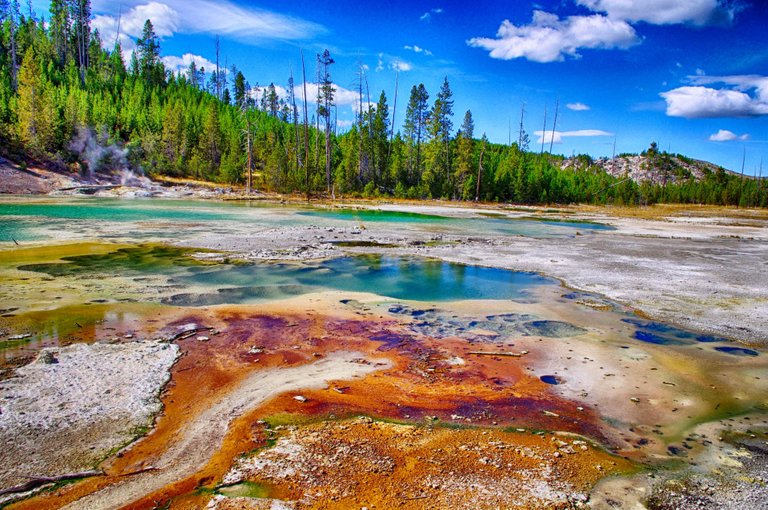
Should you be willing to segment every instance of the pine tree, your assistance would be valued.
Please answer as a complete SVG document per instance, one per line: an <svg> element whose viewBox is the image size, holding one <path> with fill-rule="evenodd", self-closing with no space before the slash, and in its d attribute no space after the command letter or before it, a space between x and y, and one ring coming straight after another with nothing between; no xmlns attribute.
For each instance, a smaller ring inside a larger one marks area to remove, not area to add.
<svg viewBox="0 0 768 510"><path fill-rule="evenodd" d="M371 134L375 164L374 181L377 184L389 185L386 183L388 160L387 162L388 150L389 118L389 109L385 92L382 90L373 116L371 127Z"/></svg>
<svg viewBox="0 0 768 510"><path fill-rule="evenodd" d="M264 92L265 104L264 110L273 116L277 116L278 110L279 110L278 97L274 83L270 83L270 85L266 88Z"/></svg>
<svg viewBox="0 0 768 510"><path fill-rule="evenodd" d="M421 179L422 168L421 159L421 146L425 133L425 128L428 112L428 103L429 95L423 84L412 87L409 100L406 111L404 126L405 135L409 142L409 177L413 185Z"/></svg>
<svg viewBox="0 0 768 510"><path fill-rule="evenodd" d="M89 45L91 37L90 21L91 15L91 9L90 0L70 0L71 17L73 21L72 34L75 57L80 73L81 82L85 83L85 72L89 65Z"/></svg>
<svg viewBox="0 0 768 510"><path fill-rule="evenodd" d="M474 191L471 187L469 180L473 173L474 131L474 124L471 111L467 110L460 130L457 134L457 152L455 176L455 193L467 200L471 198Z"/></svg>
<svg viewBox="0 0 768 510"><path fill-rule="evenodd" d="M245 78L242 72L238 71L235 73L234 86L234 95L235 105L239 107L243 105L245 101L246 86Z"/></svg>
<svg viewBox="0 0 768 510"><path fill-rule="evenodd" d="M50 7L50 29L49 29L55 52L58 57L60 66L64 67L70 55L69 47L71 31L71 24L70 11L67 0L51 0Z"/></svg>
<svg viewBox="0 0 768 510"><path fill-rule="evenodd" d="M424 182L433 197L441 196L448 193L450 188L450 142L452 127L453 102L452 95L448 81L446 76L430 113L427 129L430 140L426 150L427 170L423 176Z"/></svg>
<svg viewBox="0 0 768 510"><path fill-rule="evenodd" d="M41 71L40 61L35 51L26 51L19 73L18 100L18 135L21 141L38 153L44 153L53 147L57 114L48 85L43 79Z"/></svg>
<svg viewBox="0 0 768 510"><path fill-rule="evenodd" d="M160 85L164 79L164 68L160 60L160 49L159 40L154 31L154 27L149 19L145 22L141 36L137 41L138 74L144 81L151 85Z"/></svg>
<svg viewBox="0 0 768 510"><path fill-rule="evenodd" d="M188 66L186 75L189 82L194 88L199 88L198 77L198 70L195 59Z"/></svg>

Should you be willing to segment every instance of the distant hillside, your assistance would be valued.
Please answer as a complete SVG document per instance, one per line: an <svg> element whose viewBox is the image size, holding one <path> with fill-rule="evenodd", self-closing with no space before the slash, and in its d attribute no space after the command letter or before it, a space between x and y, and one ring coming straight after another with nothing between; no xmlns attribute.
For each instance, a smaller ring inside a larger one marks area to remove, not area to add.
<svg viewBox="0 0 768 510"><path fill-rule="evenodd" d="M702 181L706 176L723 172L731 176L741 175L714 164L706 161L692 159L679 154L655 153L647 152L640 155L623 154L613 158L603 158L593 159L583 156L574 157L565 159L560 167L564 170L583 170L596 167L617 178L629 177L638 184L647 183L655 185L675 184L688 181L692 178L696 181Z"/></svg>

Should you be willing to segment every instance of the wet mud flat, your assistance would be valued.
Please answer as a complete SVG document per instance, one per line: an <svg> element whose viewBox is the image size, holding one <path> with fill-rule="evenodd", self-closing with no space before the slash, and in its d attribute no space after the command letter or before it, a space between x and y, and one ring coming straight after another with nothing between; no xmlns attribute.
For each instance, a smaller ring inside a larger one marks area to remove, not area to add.
<svg viewBox="0 0 768 510"><path fill-rule="evenodd" d="M314 236L374 237L373 244L323 245L322 250L342 257L306 260L312 249L292 261L263 262L246 251L224 252L129 241L64 245L41 252L11 249L3 254L3 312L0 323L5 385L50 348L65 360L67 351L90 345L95 359L103 348L152 342L180 352L176 362L150 371L167 379L158 398L163 407L147 436L124 449L124 439L82 463L105 474L56 486L12 506L18 508L170 507L175 508L332 508L367 507L570 508L574 506L629 505L633 498L652 508L717 508L762 501L766 434L766 353L761 345L711 331L652 319L635 308L596 293L570 290L541 275L415 258L413 254L459 253L476 242L418 230L388 237L359 226L290 227ZM38 456L43 464L27 464L21 454L11 467L16 476L62 472L51 456ZM104 366L83 387L103 388L113 377ZM40 451L56 451L58 439L40 440ZM72 434L86 430L85 422L66 424ZM542 241L525 237L506 240L512 244ZM568 238L615 235L600 231ZM273 380L270 392L257 393Z"/></svg>

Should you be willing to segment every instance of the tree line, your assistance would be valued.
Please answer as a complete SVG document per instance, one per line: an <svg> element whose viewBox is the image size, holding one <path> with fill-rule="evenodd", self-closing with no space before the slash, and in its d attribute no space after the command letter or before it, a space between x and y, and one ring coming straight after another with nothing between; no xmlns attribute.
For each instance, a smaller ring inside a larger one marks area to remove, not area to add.
<svg viewBox="0 0 768 510"><path fill-rule="evenodd" d="M454 131L454 99L448 78L444 79L432 101L424 83L410 87L403 124L395 126L396 92L392 109L384 90L372 102L364 68L360 65L355 122L344 132L337 131L335 91L331 70L335 62L328 50L309 61L314 97L308 97L307 63L302 52L301 85L290 75L285 85L251 86L240 69L218 67L218 39L216 44L217 66L207 71L193 62L183 73L171 72L162 64L160 42L148 19L127 64L118 38L110 49L91 26L90 0L51 0L49 21L40 20L30 8L22 13L18 0L0 0L0 140L5 156L18 160L32 159L83 173L96 166L107 171L119 162L90 160L71 143L84 131L91 133L96 143L124 148L128 164L149 174L184 177L265 188L272 191L343 196L382 196L538 203L593 203L638 204L666 202L767 206L768 194L761 179L745 179L722 170L706 170L702 180L683 174L662 184L636 183L630 179L613 177L582 155L585 164L563 168L564 157L531 150L521 122L519 140L506 145L489 142L484 134L477 136L471 111L466 111ZM666 166L670 154L654 152L649 164Z"/></svg>

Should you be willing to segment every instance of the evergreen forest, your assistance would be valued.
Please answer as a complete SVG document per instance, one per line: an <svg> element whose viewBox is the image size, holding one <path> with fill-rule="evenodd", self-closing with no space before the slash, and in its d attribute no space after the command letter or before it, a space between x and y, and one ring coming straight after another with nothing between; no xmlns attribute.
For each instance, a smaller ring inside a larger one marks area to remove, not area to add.
<svg viewBox="0 0 768 510"><path fill-rule="evenodd" d="M162 64L160 40L148 19L130 57L125 59L120 44L106 44L91 26L90 0L51 0L49 20L43 20L14 0L0 0L0 155L23 164L40 164L66 171L85 172L123 165L152 177L164 176L190 178L285 193L346 197L355 196L512 202L526 204L569 203L620 204L685 203L749 206L768 206L768 194L762 179L746 178L720 168L705 168L702 180L676 163L687 158L658 151L654 143L643 153L649 166L664 175L664 184L636 183L630 178L610 176L588 156L575 157L576 165L564 165L565 158L532 146L522 126L517 139L508 144L492 143L475 129L472 112L454 112L454 97L447 77L436 90L428 91L424 83L402 88L399 101L407 101L405 118L395 124L393 99L382 91L371 96L362 66L360 70L358 114L354 124L342 132L337 127L332 69L339 65L328 51L317 55L301 55L302 76L286 76L285 85L252 86L237 66L206 70L193 64L184 72L171 72ZM83 136L102 147L115 146L120 151L103 151L97 160L81 151ZM308 97L306 76L313 78L314 97Z"/></svg>

